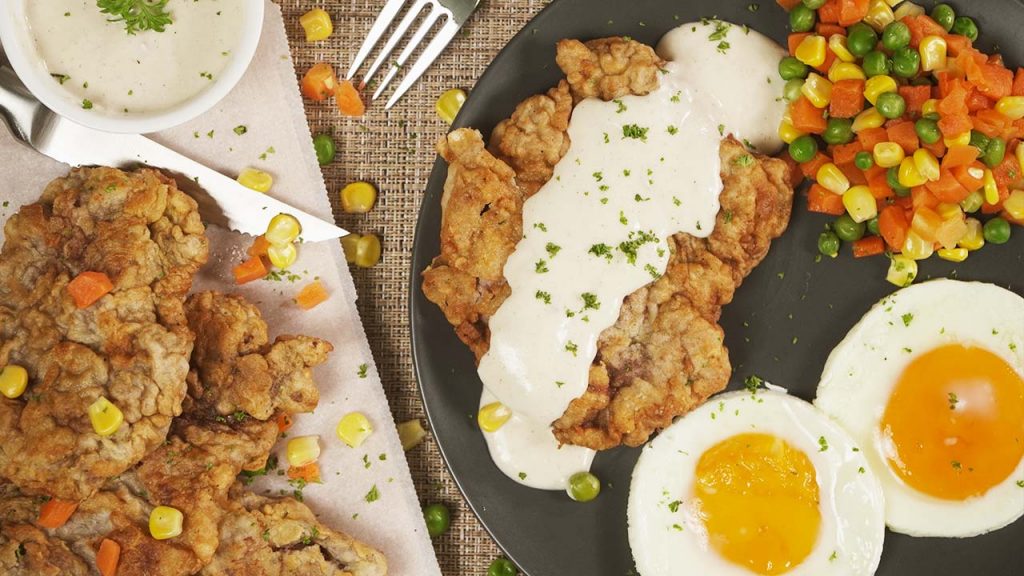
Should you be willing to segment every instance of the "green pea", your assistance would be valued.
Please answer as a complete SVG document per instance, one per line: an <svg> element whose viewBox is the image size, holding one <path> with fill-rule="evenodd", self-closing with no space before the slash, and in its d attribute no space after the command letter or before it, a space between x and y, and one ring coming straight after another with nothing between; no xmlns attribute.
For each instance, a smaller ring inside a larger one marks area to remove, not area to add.
<svg viewBox="0 0 1024 576"><path fill-rule="evenodd" d="M981 209L984 202L984 196L981 190L978 190L973 192L961 201L960 205L963 211L967 213L974 213Z"/></svg>
<svg viewBox="0 0 1024 576"><path fill-rule="evenodd" d="M841 240L845 242L853 242L861 239L864 235L866 228L866 224L862 222L860 223L855 222L848 214L843 214L837 218L833 224L833 228L836 236Z"/></svg>
<svg viewBox="0 0 1024 576"><path fill-rule="evenodd" d="M941 138L941 132L936 121L928 118L921 118L915 122L915 131L922 142L926 144L933 144L938 142Z"/></svg>
<svg viewBox="0 0 1024 576"><path fill-rule="evenodd" d="M878 41L877 33L868 25L861 23L856 23L848 29L847 48L854 56L861 58L871 51L875 49Z"/></svg>
<svg viewBox="0 0 1024 576"><path fill-rule="evenodd" d="M796 162L800 163L807 162L814 158L818 150L817 142L811 135L804 135L794 140L789 146L789 151L790 155Z"/></svg>
<svg viewBox="0 0 1024 576"><path fill-rule="evenodd" d="M856 153L854 163L857 168L861 170L868 170L874 166L874 162L872 154L866 151Z"/></svg>
<svg viewBox="0 0 1024 576"><path fill-rule="evenodd" d="M903 186L898 179L898 166L893 166L888 169L886 175L888 185L898 197L904 197L910 194L910 189Z"/></svg>
<svg viewBox="0 0 1024 576"><path fill-rule="evenodd" d="M854 137L852 129L852 119L836 118L833 117L828 120L826 129L822 136L826 143L832 145L836 145L849 143Z"/></svg>
<svg viewBox="0 0 1024 576"><path fill-rule="evenodd" d="M975 146L984 154L989 144L990 140L986 135L976 130L971 130L970 145Z"/></svg>
<svg viewBox="0 0 1024 576"><path fill-rule="evenodd" d="M518 572L512 562L507 559L498 557L488 567L487 576L516 576Z"/></svg>
<svg viewBox="0 0 1024 576"><path fill-rule="evenodd" d="M313 139L313 143L318 163L322 166L328 165L335 159L336 153L336 147L333 138L327 134L320 134Z"/></svg>
<svg viewBox="0 0 1024 576"><path fill-rule="evenodd" d="M930 17L943 27L946 31L950 31L953 27L956 16L952 7L947 4L944 3L936 5L932 10Z"/></svg>
<svg viewBox="0 0 1024 576"><path fill-rule="evenodd" d="M977 40L979 32L976 24L972 18L965 16L961 16L955 18L951 31L955 34L963 35L970 39L972 42Z"/></svg>
<svg viewBox="0 0 1024 576"><path fill-rule="evenodd" d="M887 92L880 95L876 101L876 108L881 115L889 119L896 119L902 117L906 110L906 103L903 97L898 92Z"/></svg>
<svg viewBox="0 0 1024 576"><path fill-rule="evenodd" d="M832 231L825 231L820 234L818 238L818 250L823 255L835 258L838 254L840 246L840 241L838 236Z"/></svg>
<svg viewBox="0 0 1024 576"><path fill-rule="evenodd" d="M879 223L878 217L877 216L867 221L866 225L867 231L871 234L876 236L880 234Z"/></svg>
<svg viewBox="0 0 1024 576"><path fill-rule="evenodd" d="M593 474L589 472L579 472L570 476L567 492L572 499L578 502L588 502L596 498L599 494L601 489L600 480Z"/></svg>
<svg viewBox="0 0 1024 576"><path fill-rule="evenodd" d="M918 73L920 66L920 54L915 50L908 46L904 46L895 50L892 58L893 72L898 76L906 78L910 78L914 76Z"/></svg>
<svg viewBox="0 0 1024 576"><path fill-rule="evenodd" d="M1008 221L1001 217L995 217L986 222L983 227L983 235L986 241L993 244L1004 244L1010 239L1011 233L1011 229Z"/></svg>
<svg viewBox="0 0 1024 576"><path fill-rule="evenodd" d="M871 77L890 74L891 68L891 62L886 54L877 50L872 50L863 57L862 68L866 76Z"/></svg>
<svg viewBox="0 0 1024 576"><path fill-rule="evenodd" d="M790 26L793 32L797 33L810 31L814 28L817 18L815 11L800 3L790 11L789 16Z"/></svg>
<svg viewBox="0 0 1024 576"><path fill-rule="evenodd" d="M443 534L448 530L450 523L450 513L448 508L443 504L434 504L423 507L424 518L430 537L437 537Z"/></svg>
<svg viewBox="0 0 1024 576"><path fill-rule="evenodd" d="M896 21L888 24L884 29L882 35L882 44L887 50L894 51L898 49L909 45L911 37L909 27L901 21Z"/></svg>
<svg viewBox="0 0 1024 576"><path fill-rule="evenodd" d="M801 90L805 80L798 78L794 78L794 79L787 81L785 85L783 94L785 99L789 102L794 102L798 100L802 94Z"/></svg>
<svg viewBox="0 0 1024 576"><path fill-rule="evenodd" d="M1006 150L1006 145L1005 141L999 138L992 138L990 141L981 158L984 163L991 168L994 168L1002 163L1004 159Z"/></svg>
<svg viewBox="0 0 1024 576"><path fill-rule="evenodd" d="M827 0L802 0L803 5L810 9L815 10L819 9L827 3Z"/></svg>
<svg viewBox="0 0 1024 576"><path fill-rule="evenodd" d="M786 56L780 60L778 68L779 74L784 80L801 79L807 77L809 71L808 66L793 56Z"/></svg>

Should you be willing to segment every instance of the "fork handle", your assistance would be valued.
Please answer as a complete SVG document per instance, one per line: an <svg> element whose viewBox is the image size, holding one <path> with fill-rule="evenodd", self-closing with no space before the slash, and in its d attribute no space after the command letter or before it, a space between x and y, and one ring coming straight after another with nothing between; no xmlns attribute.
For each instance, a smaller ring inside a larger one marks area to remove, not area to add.
<svg viewBox="0 0 1024 576"><path fill-rule="evenodd" d="M33 133L43 127L38 125L47 115L43 106L28 90L20 80L12 69L6 66L0 66L0 116L15 138L27 144L31 142Z"/></svg>

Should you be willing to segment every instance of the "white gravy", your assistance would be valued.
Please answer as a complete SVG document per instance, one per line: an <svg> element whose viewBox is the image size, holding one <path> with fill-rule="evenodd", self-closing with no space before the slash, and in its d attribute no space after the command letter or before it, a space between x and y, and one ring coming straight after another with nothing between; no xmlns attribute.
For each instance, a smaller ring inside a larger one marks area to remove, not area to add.
<svg viewBox="0 0 1024 576"><path fill-rule="evenodd" d="M228 64L241 37L244 0L170 0L165 7L174 20L163 32L141 31L129 36L123 22L108 22L110 16L101 13L95 0L28 0L26 4L27 23L41 60L58 83L85 106L111 114L139 113L166 110L187 100L209 86Z"/></svg>
<svg viewBox="0 0 1024 576"><path fill-rule="evenodd" d="M759 151L773 152L782 146L775 132L786 107L780 98L783 86L775 71L783 49L755 31L713 22L685 24L665 35L657 50L668 63L658 89L645 97L629 96L610 102L585 100L574 109L568 130L572 146L555 168L553 178L524 204L524 236L503 270L513 292L490 320L490 349L480 362L479 373L486 389L481 406L496 399L512 409L514 417L495 433L484 433L498 468L515 481L535 488L564 489L569 475L588 469L594 452L580 447L559 447L549 427L587 387L589 369L596 355L599 334L617 321L623 298L664 274L669 257L667 238L682 231L703 238L713 231L721 190L719 144L723 136L731 133Z"/></svg>

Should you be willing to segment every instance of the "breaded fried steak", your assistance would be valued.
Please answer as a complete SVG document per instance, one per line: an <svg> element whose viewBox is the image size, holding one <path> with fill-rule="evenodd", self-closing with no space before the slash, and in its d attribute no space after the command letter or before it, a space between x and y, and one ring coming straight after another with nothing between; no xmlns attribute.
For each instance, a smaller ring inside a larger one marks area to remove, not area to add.
<svg viewBox="0 0 1024 576"><path fill-rule="evenodd" d="M793 194L790 170L785 162L754 153L730 136L722 141L719 152L723 187L715 229L707 239L680 233L670 238L671 257L665 275L624 299L618 321L599 336L597 354L590 371L588 389L551 425L558 441L598 449L644 444L648 437L726 386L732 371L718 321L722 306L730 302L742 279L765 257L771 241L784 233L790 217ZM489 349L488 321L511 292L501 270L523 234L522 204L551 178L554 167L569 148L568 123L571 105L589 97L610 100L628 95L644 95L657 88L662 62L650 47L621 37L584 42L569 40L560 41L556 59L567 79L546 94L530 97L519 105L510 119L498 124L485 151L480 133L465 128L450 133L437 147L450 166L442 203L441 253L423 273L423 294L442 309L462 341L470 347L479 360Z"/></svg>
<svg viewBox="0 0 1024 576"><path fill-rule="evenodd" d="M28 370L28 388L18 399L0 399L0 474L27 493L77 501L92 495L106 480L127 470L164 440L173 417L180 412L193 339L184 319L183 302L196 272L207 259L207 242L194 200L178 190L172 180L151 169L128 173L109 168L80 169L49 184L38 202L24 207L5 224L6 239L0 254L0 365L19 365ZM87 308L78 308L68 289L69 282L85 271L106 274L114 289ZM115 433L104 438L95 432L88 413L90 404L103 396L123 412L124 422Z"/></svg>

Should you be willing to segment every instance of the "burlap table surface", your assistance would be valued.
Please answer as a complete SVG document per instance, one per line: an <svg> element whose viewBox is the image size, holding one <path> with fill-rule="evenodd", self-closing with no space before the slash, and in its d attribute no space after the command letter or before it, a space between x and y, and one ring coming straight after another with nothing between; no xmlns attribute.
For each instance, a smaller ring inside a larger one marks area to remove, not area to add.
<svg viewBox="0 0 1024 576"><path fill-rule="evenodd" d="M364 119L341 118L331 102L307 102L306 111L312 134L333 133L338 146L337 160L323 170L337 224L356 233L376 233L382 238L384 252L381 263L372 269L353 269L360 313L396 421L426 417L413 372L407 307L410 260L416 221L426 183L435 158L434 144L449 128L434 112L435 99L453 86L469 91L496 54L521 27L548 2L541 0L485 0L460 34L411 91L390 112L383 111L383 102L370 106ZM346 71L385 0L276 0L282 8L298 76L320 60L332 63L339 75ZM483 575L500 551L466 505L446 469L434 439L430 438L407 455L419 496L424 503L443 502L453 511L450 531L433 541L444 575ZM345 184L361 179L374 183L380 191L377 207L367 215L346 214L341 209L338 192ZM332 15L335 32L329 40L313 44L306 42L298 17L313 7L321 7Z"/></svg>

